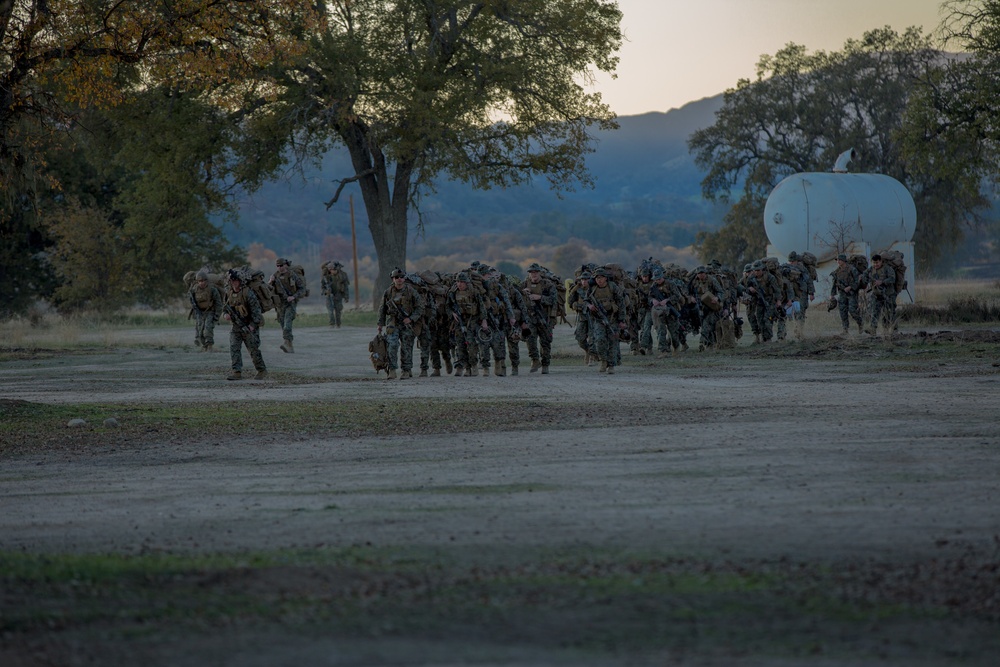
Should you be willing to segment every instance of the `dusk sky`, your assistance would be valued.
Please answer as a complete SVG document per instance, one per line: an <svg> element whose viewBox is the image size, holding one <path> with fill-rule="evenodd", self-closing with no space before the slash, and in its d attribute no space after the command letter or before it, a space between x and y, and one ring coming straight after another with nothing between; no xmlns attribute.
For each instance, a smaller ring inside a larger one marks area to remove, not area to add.
<svg viewBox="0 0 1000 667"><path fill-rule="evenodd" d="M600 78L595 87L618 115L633 115L654 111L664 112L701 98L713 96L735 86L740 78L755 78L755 65L762 54L773 54L790 42L803 45L810 51L839 51L848 38L860 38L865 31L888 25L901 34L909 26L921 26L925 34L935 32L941 20L941 0L617 0L624 15L622 26L627 39L621 50L617 80Z"/></svg>

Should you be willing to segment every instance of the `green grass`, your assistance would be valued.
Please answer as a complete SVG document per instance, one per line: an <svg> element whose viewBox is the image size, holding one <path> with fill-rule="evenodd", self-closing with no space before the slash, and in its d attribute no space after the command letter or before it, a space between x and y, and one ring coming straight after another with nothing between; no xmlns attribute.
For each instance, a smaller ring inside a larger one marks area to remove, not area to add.
<svg viewBox="0 0 1000 667"><path fill-rule="evenodd" d="M825 656L879 655L878 650L904 650L921 657L941 655L941 635L993 624L998 619L973 605L957 609L948 601L955 595L980 595L992 583L953 566L954 581L936 576L933 587L910 567L865 561L829 563L774 561L731 562L585 548L560 554L528 549L510 555L492 548L489 559L474 560L436 550L357 547L346 549L303 549L231 554L180 555L36 554L0 551L0 578L8 598L21 601L0 619L0 630L9 638L28 636L45 637L52 629L100 632L127 641L151 635L162 637L210 634L216 627L280 628L282 632L311 632L344 639L389 637L436 641L458 637L555 650L574 648L593 655L628 655L659 651L689 650L699 654L798 656L821 646ZM988 659L1000 645L996 633L984 633L963 649L974 658Z"/></svg>

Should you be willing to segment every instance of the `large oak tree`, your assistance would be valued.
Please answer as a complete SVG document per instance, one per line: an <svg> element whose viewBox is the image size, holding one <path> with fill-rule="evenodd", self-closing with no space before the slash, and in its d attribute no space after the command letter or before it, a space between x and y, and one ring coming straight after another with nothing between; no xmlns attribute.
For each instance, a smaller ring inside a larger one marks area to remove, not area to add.
<svg viewBox="0 0 1000 667"><path fill-rule="evenodd" d="M327 3L326 28L310 37L307 51L293 66L270 70L278 92L273 102L260 109L253 119L272 130L280 127L302 155L322 153L331 141L343 143L350 155L353 169L348 174L334 174L328 207L336 203L345 184L358 183L378 257L377 294L388 285L391 269L405 266L410 214L422 196L432 193L435 179L445 174L482 188L502 187L544 177L555 188L569 189L590 182L583 158L592 150L591 130L615 127L614 114L588 86L595 71L614 72L622 38L618 3L608 0L337 0Z"/></svg>

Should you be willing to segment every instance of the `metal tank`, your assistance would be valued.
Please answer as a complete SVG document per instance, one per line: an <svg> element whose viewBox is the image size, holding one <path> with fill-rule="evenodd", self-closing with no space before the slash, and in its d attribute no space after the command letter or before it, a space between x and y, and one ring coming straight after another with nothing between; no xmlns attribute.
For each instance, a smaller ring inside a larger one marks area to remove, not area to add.
<svg viewBox="0 0 1000 667"><path fill-rule="evenodd" d="M809 172L792 175L781 181L769 195L764 211L765 230L771 246L782 259L790 252L812 251L821 263L835 258L841 248L866 245L874 252L911 242L916 225L916 211L912 196L899 181L881 174L870 174Z"/></svg>

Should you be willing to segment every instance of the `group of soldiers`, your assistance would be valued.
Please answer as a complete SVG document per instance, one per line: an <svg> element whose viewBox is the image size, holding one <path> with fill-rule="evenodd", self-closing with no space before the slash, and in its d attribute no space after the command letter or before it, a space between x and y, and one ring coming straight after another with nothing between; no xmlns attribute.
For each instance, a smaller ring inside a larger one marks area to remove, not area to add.
<svg viewBox="0 0 1000 667"><path fill-rule="evenodd" d="M530 372L549 373L553 332L556 322L565 317L562 280L536 263L529 266L525 279L511 277L488 265L474 261L467 269L451 274L429 271L408 274L397 267L391 274L392 284L383 294L378 312L377 335L386 337L388 352L388 379L412 378L414 344L420 348L419 377L441 376L443 372L457 376L489 375L506 376L508 372L518 376L520 364L520 341L524 341L531 363Z"/></svg>
<svg viewBox="0 0 1000 667"><path fill-rule="evenodd" d="M256 291L252 288L255 279L260 283L265 283L262 272L251 271L248 267L229 269L224 276L212 276L205 268L190 276L189 298L195 322L195 344L203 351L212 351L214 344L214 327L223 315L231 321L230 342L231 369L227 380L242 380L242 347L246 348L257 372L255 378L262 379L267 376L267 369L260 348L260 330L264 312L273 307L282 330L281 351L294 354L294 338L293 323L296 317L298 301L308 295L304 279L297 270L293 270L288 259L279 257L275 263L275 271L266 282L266 291ZM339 323L339 310L335 318ZM331 312L331 324L335 321Z"/></svg>
<svg viewBox="0 0 1000 667"><path fill-rule="evenodd" d="M632 354L665 356L688 350L687 335L698 334L700 351L726 344L719 339L741 337L743 320L738 315L740 301L748 302L745 282L749 280L753 289L761 289L748 273L742 278L718 262L690 270L648 259L632 273L615 264L581 266L568 288L560 277L534 262L521 280L484 263L474 262L466 269L452 274L430 271L409 274L398 268L392 272L393 285L383 293L378 314L378 336L386 335L389 379L413 377L414 345L419 351L419 376L473 375L518 375L520 364L520 343L524 341L531 364L530 372L550 373L552 333L557 322L567 322L567 312L575 313L575 338L588 365L599 364L599 372L614 374L622 359L622 343L627 343ZM812 296L812 283L802 283L802 291ZM804 320L804 311L795 308L798 320ZM773 320L761 316L759 321L769 323ZM800 294L791 287L787 294ZM778 336L786 335L782 325Z"/></svg>
<svg viewBox="0 0 1000 667"><path fill-rule="evenodd" d="M414 346L419 350L419 376L489 376L518 375L521 361L520 344L524 342L533 372L549 373L553 333L557 322L569 323L566 313L575 314L574 335L588 365L599 364L599 372L613 374L622 361L622 342L632 354L665 357L688 350L688 335L699 335L699 350L733 347L748 322L756 344L787 338L790 320L797 336L801 337L810 302L815 298L815 256L792 252L785 263L770 257L747 263L741 275L717 261L690 270L649 257L632 272L614 264L580 266L570 283L534 262L523 279L508 275L480 261L457 273L393 271L378 308L377 336L384 336L388 351L387 378L413 378ZM266 307L252 288L246 269L232 269L226 274L227 286L212 282L206 270L194 274L189 293L196 324L196 345L208 352L214 347L214 327L224 312L230 321L231 380L242 379L242 347L246 347L260 379L268 373L260 351L259 330ZM853 317L859 332L876 333L879 326L895 321L896 275L877 253L863 272L842 253L832 277L831 310L838 307L845 334ZM275 271L267 281L282 333L282 351L294 353L293 323L298 300L306 294L304 282L285 258L277 258ZM332 326L340 327L343 303L349 300L349 281L339 261L323 264L321 285ZM863 311L869 314L868 326L864 326Z"/></svg>

